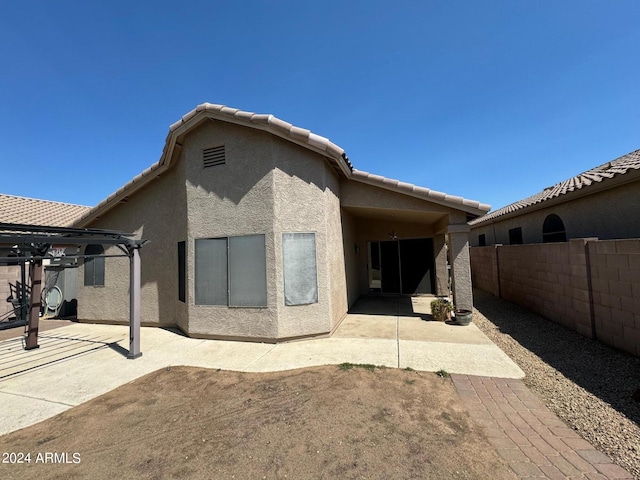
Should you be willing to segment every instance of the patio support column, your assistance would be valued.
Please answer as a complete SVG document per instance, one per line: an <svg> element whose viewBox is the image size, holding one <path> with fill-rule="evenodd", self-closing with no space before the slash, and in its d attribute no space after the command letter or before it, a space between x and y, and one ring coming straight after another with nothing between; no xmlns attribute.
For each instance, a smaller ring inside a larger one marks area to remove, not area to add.
<svg viewBox="0 0 640 480"><path fill-rule="evenodd" d="M42 257L37 256L33 258L30 267L31 277L32 283L31 287L30 306L28 329L25 350L30 350L39 348L38 341L39 319L41 304L42 280L43 264ZM23 302L26 300L23 298Z"/></svg>
<svg viewBox="0 0 640 480"><path fill-rule="evenodd" d="M130 257L130 338L128 359L134 359L139 357L143 354L140 351L140 325L141 321L140 316L141 305L140 298L141 271L139 251L140 245L133 245L127 247Z"/></svg>
<svg viewBox="0 0 640 480"><path fill-rule="evenodd" d="M453 296L456 309L473 309L473 301L471 277L469 247L469 237L470 227L466 224L454 224L448 226L448 230L451 260L452 266L451 271Z"/></svg>
<svg viewBox="0 0 640 480"><path fill-rule="evenodd" d="M434 238L434 255L436 286L436 296L449 296L447 262L446 243L444 234L437 234Z"/></svg>

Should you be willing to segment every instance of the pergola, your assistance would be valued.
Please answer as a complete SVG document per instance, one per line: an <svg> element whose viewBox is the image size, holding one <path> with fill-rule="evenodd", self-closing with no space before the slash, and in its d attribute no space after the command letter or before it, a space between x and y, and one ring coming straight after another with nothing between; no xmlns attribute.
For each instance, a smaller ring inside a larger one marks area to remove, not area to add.
<svg viewBox="0 0 640 480"><path fill-rule="evenodd" d="M20 263L22 268L22 299L26 298L25 276L26 264L30 265L31 288L29 320L25 348L27 350L38 348L39 315L41 303L43 260L47 258L47 253L52 247L89 245L94 244L116 246L124 253L109 255L64 254L66 259L90 258L125 257L130 258L130 327L129 350L127 358L134 359L141 356L140 347L140 294L141 268L139 250L146 241L135 239L134 235L117 231L17 224L0 223L0 265ZM25 315L25 305L23 305L23 319Z"/></svg>

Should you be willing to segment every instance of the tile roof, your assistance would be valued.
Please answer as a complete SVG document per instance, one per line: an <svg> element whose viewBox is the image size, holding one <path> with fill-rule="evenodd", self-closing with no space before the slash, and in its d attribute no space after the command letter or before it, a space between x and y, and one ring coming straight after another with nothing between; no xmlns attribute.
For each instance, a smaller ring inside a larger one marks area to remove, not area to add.
<svg viewBox="0 0 640 480"><path fill-rule="evenodd" d="M295 126L270 114L257 114L253 112L244 111L226 106L217 104L203 103L185 115L181 119L170 126L170 133L179 129L199 115L211 118L217 118L255 128L268 131L273 134L315 150L334 160L339 164L344 163L351 171L352 167L343 149L326 138L313 133L306 129Z"/></svg>
<svg viewBox="0 0 640 480"><path fill-rule="evenodd" d="M297 127L270 114L258 114L216 104L203 103L185 115L181 119L170 126L163 151L160 160L149 167L89 211L83 214L81 218L76 221L76 225L84 226L122 200L152 180L171 167L175 149L182 147L176 140L198 126L208 119L225 121L238 124L268 132L310 149L327 157L338 172L342 171L344 175L349 175L353 168L343 149L326 138L313 133L309 130Z"/></svg>
<svg viewBox="0 0 640 480"><path fill-rule="evenodd" d="M408 184L378 176L356 171L346 155L343 149L329 140L310 131L293 125L270 114L258 114L216 104L205 103L198 106L170 126L161 158L155 163L83 215L74 223L78 226L85 226L136 191L170 168L175 157L175 151L181 149L181 143L177 140L208 119L225 121L268 132L309 149L326 157L336 172L347 178L374 184L403 193L468 211L479 216L491 208L487 205Z"/></svg>
<svg viewBox="0 0 640 480"><path fill-rule="evenodd" d="M0 223L7 223L24 224L44 226L65 227L72 224L82 215L90 210L90 207L44 200L1 194L0 195Z"/></svg>
<svg viewBox="0 0 640 480"><path fill-rule="evenodd" d="M473 226L510 214L521 211L550 200L564 196L583 189L585 193L589 193L589 188L602 184L608 180L628 173L634 170L640 170L640 149L630 153L547 188L539 193L501 208L484 216L469 222ZM527 213L523 211L519 214Z"/></svg>

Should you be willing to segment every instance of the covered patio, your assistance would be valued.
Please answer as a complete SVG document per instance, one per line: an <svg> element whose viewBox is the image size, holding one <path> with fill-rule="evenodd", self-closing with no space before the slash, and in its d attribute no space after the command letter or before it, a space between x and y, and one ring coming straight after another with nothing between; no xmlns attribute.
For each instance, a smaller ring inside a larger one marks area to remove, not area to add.
<svg viewBox="0 0 640 480"><path fill-rule="evenodd" d="M341 188L341 205L349 303L352 308L359 296L377 292L382 295L419 295L452 296L456 308L469 310L473 309L469 249L469 220L481 215L490 207L472 201L354 170L353 177L356 182L342 183Z"/></svg>
<svg viewBox="0 0 640 480"><path fill-rule="evenodd" d="M437 297L433 295L407 296L390 296L368 295L360 298L334 333L333 338L382 339L413 342L435 342L445 344L452 344L452 348L458 350L466 345L493 345L491 341L473 324L465 326L436 321L431 317L430 302Z"/></svg>

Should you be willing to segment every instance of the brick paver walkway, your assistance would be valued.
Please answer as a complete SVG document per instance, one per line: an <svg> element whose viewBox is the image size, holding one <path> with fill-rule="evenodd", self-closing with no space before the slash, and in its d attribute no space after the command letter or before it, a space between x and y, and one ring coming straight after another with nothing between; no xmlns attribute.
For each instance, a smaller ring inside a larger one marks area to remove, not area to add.
<svg viewBox="0 0 640 480"><path fill-rule="evenodd" d="M569 428L536 397L520 380L452 374L452 379L472 419L483 427L485 435L500 455L520 478L579 479L633 479L632 475L579 436L576 432Z"/></svg>

